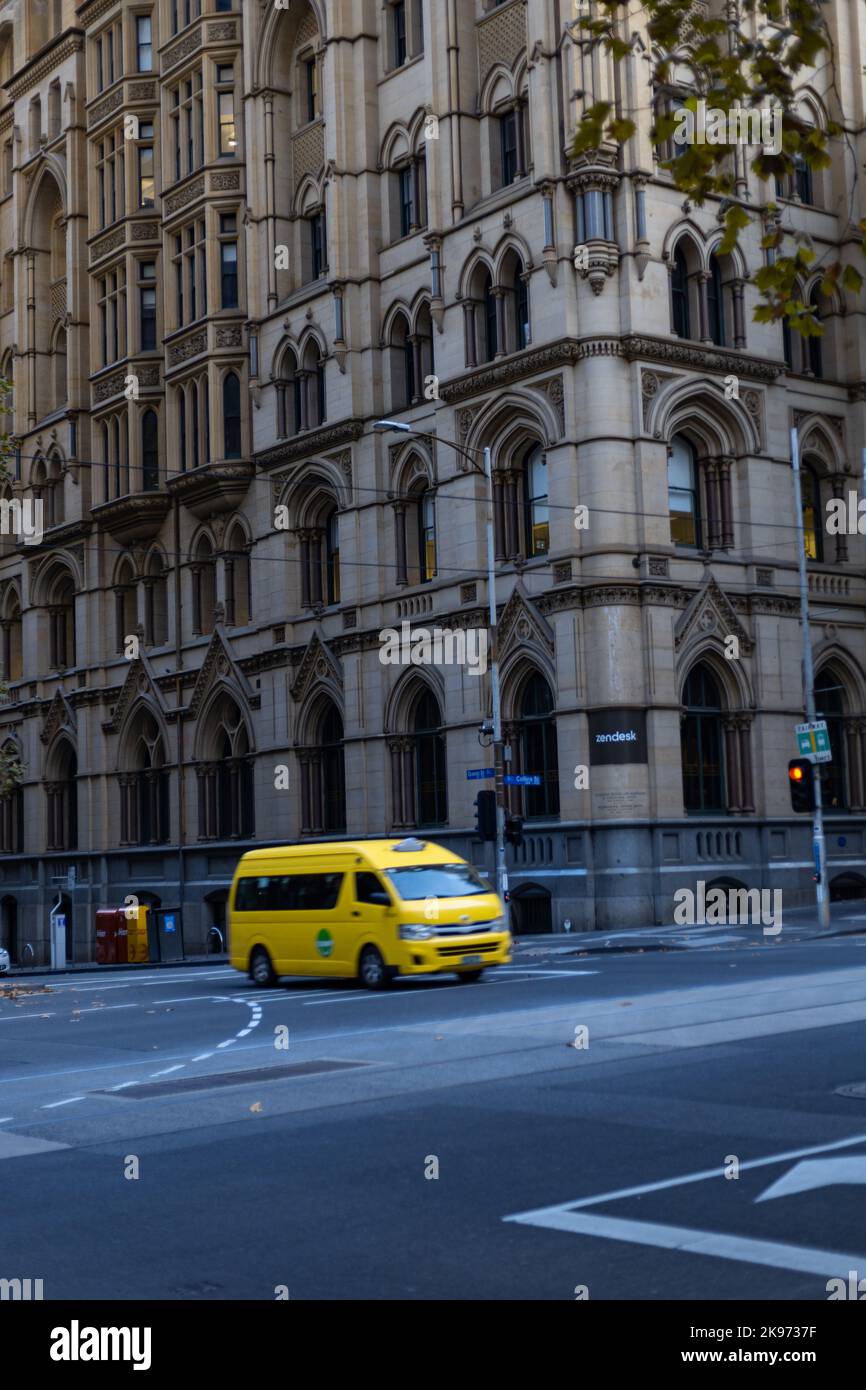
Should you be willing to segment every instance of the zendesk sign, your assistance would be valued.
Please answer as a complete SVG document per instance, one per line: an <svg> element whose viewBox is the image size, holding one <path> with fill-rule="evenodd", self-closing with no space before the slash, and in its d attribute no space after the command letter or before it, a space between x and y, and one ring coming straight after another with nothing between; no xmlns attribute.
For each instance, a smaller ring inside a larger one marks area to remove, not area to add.
<svg viewBox="0 0 866 1390"><path fill-rule="evenodd" d="M617 708L611 710L590 712L589 718L590 765L641 763L647 763L646 710Z"/></svg>

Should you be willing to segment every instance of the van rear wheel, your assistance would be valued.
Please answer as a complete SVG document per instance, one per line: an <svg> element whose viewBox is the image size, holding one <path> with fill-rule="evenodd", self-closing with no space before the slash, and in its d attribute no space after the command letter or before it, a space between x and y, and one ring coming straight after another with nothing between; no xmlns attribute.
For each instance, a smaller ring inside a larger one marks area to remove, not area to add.
<svg viewBox="0 0 866 1390"><path fill-rule="evenodd" d="M272 986L277 983L277 977L274 971L269 954L263 947L256 947L251 956L249 974L255 985L261 988Z"/></svg>
<svg viewBox="0 0 866 1390"><path fill-rule="evenodd" d="M466 971L457 972L457 979L459 983L476 983L482 978L483 972L483 968Z"/></svg>
<svg viewBox="0 0 866 1390"><path fill-rule="evenodd" d="M388 968L380 951L374 945L366 945L361 953L359 963L359 977L362 984L370 990L384 990L391 984L392 973Z"/></svg>

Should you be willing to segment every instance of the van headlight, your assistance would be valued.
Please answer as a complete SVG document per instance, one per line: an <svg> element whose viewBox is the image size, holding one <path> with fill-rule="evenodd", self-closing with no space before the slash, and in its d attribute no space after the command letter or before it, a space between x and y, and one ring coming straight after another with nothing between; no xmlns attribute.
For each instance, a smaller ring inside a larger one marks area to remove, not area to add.
<svg viewBox="0 0 866 1390"><path fill-rule="evenodd" d="M434 932L428 925L417 923L419 924L404 924L399 927L399 935L400 939L417 941L422 940L427 940L433 937Z"/></svg>

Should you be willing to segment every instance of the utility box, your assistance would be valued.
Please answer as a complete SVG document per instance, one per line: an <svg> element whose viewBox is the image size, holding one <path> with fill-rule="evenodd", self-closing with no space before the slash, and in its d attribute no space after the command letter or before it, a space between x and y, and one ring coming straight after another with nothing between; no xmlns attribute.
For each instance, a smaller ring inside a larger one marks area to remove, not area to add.
<svg viewBox="0 0 866 1390"><path fill-rule="evenodd" d="M122 909L110 908L97 909L96 916L95 939L95 960L98 965L116 964L118 960L118 933L119 919L122 915Z"/></svg>
<svg viewBox="0 0 866 1390"><path fill-rule="evenodd" d="M184 958L184 952L182 928L182 916L180 908L151 907L147 919L149 957L150 961L163 961L180 960Z"/></svg>
<svg viewBox="0 0 866 1390"><path fill-rule="evenodd" d="M149 958L147 920L149 908L148 904L138 904L138 907L128 907L124 909L127 947L127 958L129 962L140 963L147 962Z"/></svg>

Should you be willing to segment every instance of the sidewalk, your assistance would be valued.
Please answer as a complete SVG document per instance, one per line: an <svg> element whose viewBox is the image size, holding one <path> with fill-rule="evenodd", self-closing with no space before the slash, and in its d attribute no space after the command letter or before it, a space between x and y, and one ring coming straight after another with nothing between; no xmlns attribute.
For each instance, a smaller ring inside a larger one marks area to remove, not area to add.
<svg viewBox="0 0 866 1390"><path fill-rule="evenodd" d="M514 959L518 960L553 955L574 955L683 950L725 946L777 947L808 941L866 934L866 905L865 901L840 903L831 905L831 927L827 932L820 929L814 907L791 910L784 915L781 931L765 930L761 925L676 926L649 926L602 932L589 932L519 937L514 939ZM0 976L0 987L14 980L39 976L97 971L101 973L225 965L229 957L223 953L162 962L150 962L97 966L95 962L71 963L59 971L47 965L31 967L13 966L8 974Z"/></svg>
<svg viewBox="0 0 866 1390"><path fill-rule="evenodd" d="M684 950L721 946L747 945L771 947L866 933L866 902L851 901L831 905L831 925L829 930L821 930L815 907L793 909L784 914L781 930L755 925L648 926L603 932L598 931L515 938L514 958L553 954L575 955L626 952Z"/></svg>

